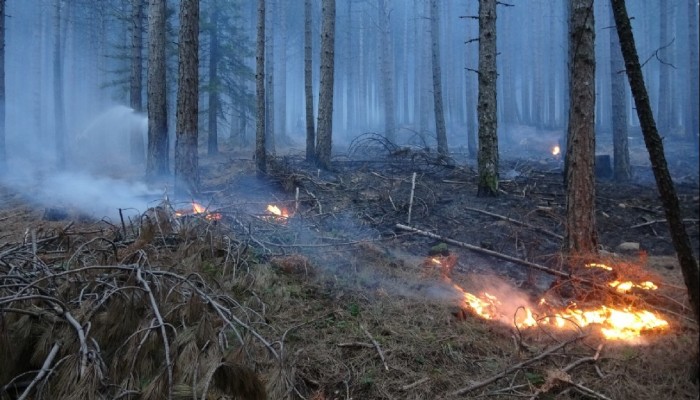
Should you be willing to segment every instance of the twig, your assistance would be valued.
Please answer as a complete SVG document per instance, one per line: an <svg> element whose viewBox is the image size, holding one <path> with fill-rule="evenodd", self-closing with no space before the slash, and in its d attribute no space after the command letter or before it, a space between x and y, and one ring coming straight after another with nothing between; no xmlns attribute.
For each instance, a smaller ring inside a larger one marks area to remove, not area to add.
<svg viewBox="0 0 700 400"><path fill-rule="evenodd" d="M418 386L423 383L427 382L430 378L428 377L424 377L410 384L405 385L401 387L402 392L403 391L406 391Z"/></svg>
<svg viewBox="0 0 700 400"><path fill-rule="evenodd" d="M554 275L568 278L572 278L572 276L565 272L559 271L531 262L517 258L501 253L486 249L439 235L412 227L400 224L396 224L396 228L399 229L416 233L428 237L440 240L466 249L478 252L502 259L515 263L533 268ZM578 280L585 283L592 283L590 282L579 278Z"/></svg>
<svg viewBox="0 0 700 400"><path fill-rule="evenodd" d="M569 364L563 368L562 367L562 371L567 372L568 372L580 365L587 362L594 362L598 360L600 356L601 351L603 347L602 343L598 345L596 352L594 356L581 358Z"/></svg>
<svg viewBox="0 0 700 400"><path fill-rule="evenodd" d="M560 240L564 240L563 236L540 227L534 226L518 220L513 219L508 217L493 213L487 211L469 207L463 207L467 210L473 211L501 219L505 221L526 227L534 230L551 236Z"/></svg>
<svg viewBox="0 0 700 400"><path fill-rule="evenodd" d="M408 213L407 219L407 223L410 224L411 222L412 208L415 188L416 172L413 172L412 178L412 182L410 195Z"/></svg>
<svg viewBox="0 0 700 400"><path fill-rule="evenodd" d="M631 226L630 229L633 229L651 225L658 223L664 223L668 221L665 219L660 219L658 220L654 220L639 224ZM683 219L682 222L686 223L695 222L699 222L700 220L696 219Z"/></svg>
<svg viewBox="0 0 700 400"><path fill-rule="evenodd" d="M372 348L375 346L374 345L370 343L360 342L347 342L345 343L340 343L336 344L336 346L341 347L359 347Z"/></svg>
<svg viewBox="0 0 700 400"><path fill-rule="evenodd" d="M378 353L381 360L382 361L386 371L389 371L389 369L385 359L384 355L380 346L378 342L376 341L365 327L361 325L361 327L364 332L372 342Z"/></svg>
<svg viewBox="0 0 700 400"><path fill-rule="evenodd" d="M574 342L583 338L586 335L580 335L575 337L550 348L546 350L542 353L535 357L509 367L505 370L483 381L474 383L467 387L465 387L451 393L454 396L464 394L492 383L523 367L545 358L553 353Z"/></svg>
<svg viewBox="0 0 700 400"><path fill-rule="evenodd" d="M50 366L57 354L60 347L60 345L58 342L54 344L44 362L39 372L36 376L29 384L25 389L21 396L16 400L23 400L27 398L35 385L44 378L44 377L50 370Z"/></svg>

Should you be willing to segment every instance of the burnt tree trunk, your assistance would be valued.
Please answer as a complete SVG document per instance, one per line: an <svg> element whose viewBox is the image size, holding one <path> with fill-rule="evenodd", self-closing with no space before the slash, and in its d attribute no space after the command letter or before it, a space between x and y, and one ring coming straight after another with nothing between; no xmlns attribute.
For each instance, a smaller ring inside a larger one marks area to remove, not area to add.
<svg viewBox="0 0 700 400"><path fill-rule="evenodd" d="M332 125L334 80L334 49L335 27L335 0L322 0L322 13L323 17L321 45L321 68L319 98L318 127L318 134L316 150L316 157L318 165L322 168L330 170L331 162L332 138Z"/></svg>
<svg viewBox="0 0 700 400"><path fill-rule="evenodd" d="M198 153L198 115L199 85L198 73L199 59L198 55L199 45L198 35L199 31L199 0L181 0L180 7L179 56L176 125L175 168L175 196L193 196L199 192Z"/></svg>
<svg viewBox="0 0 700 400"><path fill-rule="evenodd" d="M440 61L440 45L439 41L440 35L440 13L437 0L430 0L431 39L432 73L434 104L437 144L437 151L440 156L447 156L448 150L443 103L441 70Z"/></svg>
<svg viewBox="0 0 700 400"><path fill-rule="evenodd" d="M610 37L609 47L610 53L612 112L613 144L614 165L613 174L615 181L620 182L625 182L631 180L631 172L628 142L628 125L627 102L627 93L625 84L624 69L624 63L617 34L612 33ZM614 17L610 9L610 25L615 26Z"/></svg>
<svg viewBox="0 0 700 400"><path fill-rule="evenodd" d="M693 255L690 240L682 221L680 208L674 185L667 167L662 140L657 130L636 49L633 33L624 0L611 0L618 34L623 56L625 60L625 66L646 145L659 192L669 226L672 239L687 288L689 297L694 313L696 321L700 323L700 274L698 268L698 264Z"/></svg>
<svg viewBox="0 0 700 400"><path fill-rule="evenodd" d="M210 47L208 73L209 77L208 108L208 132L207 149L208 155L214 155L218 153L218 117L220 109L220 87L218 73L218 65L220 61L219 38L218 31L220 7L219 3L215 2L212 10L208 28L209 44Z"/></svg>
<svg viewBox="0 0 700 400"><path fill-rule="evenodd" d="M569 119L566 152L566 221L565 250L571 255L587 256L597 253L597 236L595 228L595 172L594 168L595 154L595 60L594 43L595 39L594 24L593 0L569 0Z"/></svg>
<svg viewBox="0 0 700 400"><path fill-rule="evenodd" d="M306 162L313 162L315 158L315 143L316 139L315 135L314 114L313 88L312 61L312 0L305 0L304 5L304 74L305 96L306 126Z"/></svg>
<svg viewBox="0 0 700 400"><path fill-rule="evenodd" d="M142 110L142 85L143 81L142 77L143 59L142 55L143 39L142 33L143 13L143 0L132 0L132 14L131 19L132 27L131 62L130 85L130 105L134 113L140 113ZM139 164L143 163L145 155L145 145L140 127L136 126L132 126L130 132L130 158L133 163Z"/></svg>
<svg viewBox="0 0 700 400"><path fill-rule="evenodd" d="M149 29L148 74L147 82L148 114L148 147L146 167L146 178L151 181L169 175L169 156L167 114L166 67L165 51L166 43L166 0L150 0L148 17Z"/></svg>
<svg viewBox="0 0 700 400"><path fill-rule="evenodd" d="M265 91L265 0L258 0L256 59L256 109L257 113L256 118L256 144L255 157L257 170L261 173L266 173L267 169L266 158L266 142Z"/></svg>
<svg viewBox="0 0 700 400"><path fill-rule="evenodd" d="M478 196L498 196L498 164L499 160L497 132L497 96L496 41L496 0L479 0L479 72L478 104L477 108L478 120L478 172L479 176L478 187Z"/></svg>

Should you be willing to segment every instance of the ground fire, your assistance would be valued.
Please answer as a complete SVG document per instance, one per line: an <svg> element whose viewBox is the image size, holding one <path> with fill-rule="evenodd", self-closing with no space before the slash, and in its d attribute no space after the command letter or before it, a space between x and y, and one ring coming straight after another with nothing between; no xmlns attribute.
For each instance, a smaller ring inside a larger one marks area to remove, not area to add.
<svg viewBox="0 0 700 400"><path fill-rule="evenodd" d="M281 208L275 205L271 204L267 206L266 211L271 214L270 217L277 220L287 220L290 216L289 212L284 208Z"/></svg>
<svg viewBox="0 0 700 400"><path fill-rule="evenodd" d="M191 204L191 209L180 209L175 211L175 217L181 217L186 215L190 215L203 216L207 220L212 221L222 219L222 214L218 213L209 212L208 209L199 203L192 201Z"/></svg>
<svg viewBox="0 0 700 400"><path fill-rule="evenodd" d="M597 325L602 335L608 340L633 340L639 338L644 332L665 330L669 328L669 322L648 310L638 309L631 306L589 305L579 307L576 303L572 302L563 309L549 303L543 298L534 306L524 301L520 304L514 304L510 296L499 297L487 291L471 293L456 284L452 283L454 289L460 297L460 306L481 318L503 322L521 329L536 327L549 327L559 329L582 329L590 325ZM638 283L615 280L607 284L622 294L636 288L643 290L656 290L657 285L649 281ZM428 258L424 265L440 266L442 262L440 258ZM587 266L612 271L612 268L604 264L591 264Z"/></svg>

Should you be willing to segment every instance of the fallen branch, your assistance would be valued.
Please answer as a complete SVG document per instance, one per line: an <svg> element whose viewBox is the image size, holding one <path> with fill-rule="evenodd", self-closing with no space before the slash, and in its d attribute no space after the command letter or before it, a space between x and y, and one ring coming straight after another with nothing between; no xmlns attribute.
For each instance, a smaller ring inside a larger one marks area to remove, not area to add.
<svg viewBox="0 0 700 400"><path fill-rule="evenodd" d="M569 278L571 278L571 275L565 272L554 270L539 264L517 258L501 253L452 239L439 235L412 227L400 224L396 224L396 228L402 230L413 232L428 237L439 240L470 250L488 255L539 270L554 275ZM582 282L591 283L587 281L579 279Z"/></svg>
<svg viewBox="0 0 700 400"><path fill-rule="evenodd" d="M469 207L463 207L467 210L473 211L497 218L518 225L523 226L528 228L548 235L563 241L564 237L563 236L540 227L534 226L518 220L513 219L508 217L493 213L487 211Z"/></svg>
<svg viewBox="0 0 700 400"><path fill-rule="evenodd" d="M651 225L658 223L665 223L668 221L665 219L660 219L658 220L654 220L639 224L631 226L630 229L633 229ZM696 223L700 221L700 220L696 219L683 219L682 221L685 223L696 222Z"/></svg>
<svg viewBox="0 0 700 400"><path fill-rule="evenodd" d="M505 370L483 381L474 383L467 387L458 390L451 393L454 396L461 395L482 387L501 379L511 373L535 362L543 359L555 352L572 343L585 337L585 335L580 335L575 337L550 348L546 350L542 353L535 357L509 367Z"/></svg>
<svg viewBox="0 0 700 400"><path fill-rule="evenodd" d="M361 326L362 329L371 341L376 349L382 362L383 362L385 369L385 370L389 371L388 365L387 364L383 353L381 348L379 344L372 336L367 329L363 326Z"/></svg>
<svg viewBox="0 0 700 400"><path fill-rule="evenodd" d="M401 387L402 392L403 391L406 391L418 386L423 383L427 382L430 378L429 377L425 377L423 378L418 380L410 384L405 385Z"/></svg>
<svg viewBox="0 0 700 400"><path fill-rule="evenodd" d="M349 342L345 343L339 343L335 346L342 347L360 347L371 348L375 347L374 345L370 343L360 342Z"/></svg>
<svg viewBox="0 0 700 400"><path fill-rule="evenodd" d="M58 342L54 344L44 362L39 372L26 388L22 394L17 400L23 400L27 398L31 392L34 386L42 380L46 374L50 371L50 367L60 348L60 344Z"/></svg>

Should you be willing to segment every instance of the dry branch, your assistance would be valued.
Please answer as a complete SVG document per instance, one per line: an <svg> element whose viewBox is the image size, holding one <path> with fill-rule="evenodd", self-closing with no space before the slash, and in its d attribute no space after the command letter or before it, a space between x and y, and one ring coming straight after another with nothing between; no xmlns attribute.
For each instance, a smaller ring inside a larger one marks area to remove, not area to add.
<svg viewBox="0 0 700 400"><path fill-rule="evenodd" d="M361 326L362 329L371 341L376 349L381 360L384 366L386 371L390 371L387 364L382 350L379 344L372 336L368 330L363 326Z"/></svg>
<svg viewBox="0 0 700 400"><path fill-rule="evenodd" d="M60 347L60 343L54 343L39 372L26 388L22 394L17 400L22 400L26 399L31 392L32 388L43 379L46 374L50 371L50 367L53 361L57 354Z"/></svg>
<svg viewBox="0 0 700 400"><path fill-rule="evenodd" d="M518 220L513 219L508 217L493 213L487 211L469 207L465 207L466 210L468 210L480 213L497 218L512 223L546 234L562 241L564 238L563 236L540 227L534 226Z"/></svg>

